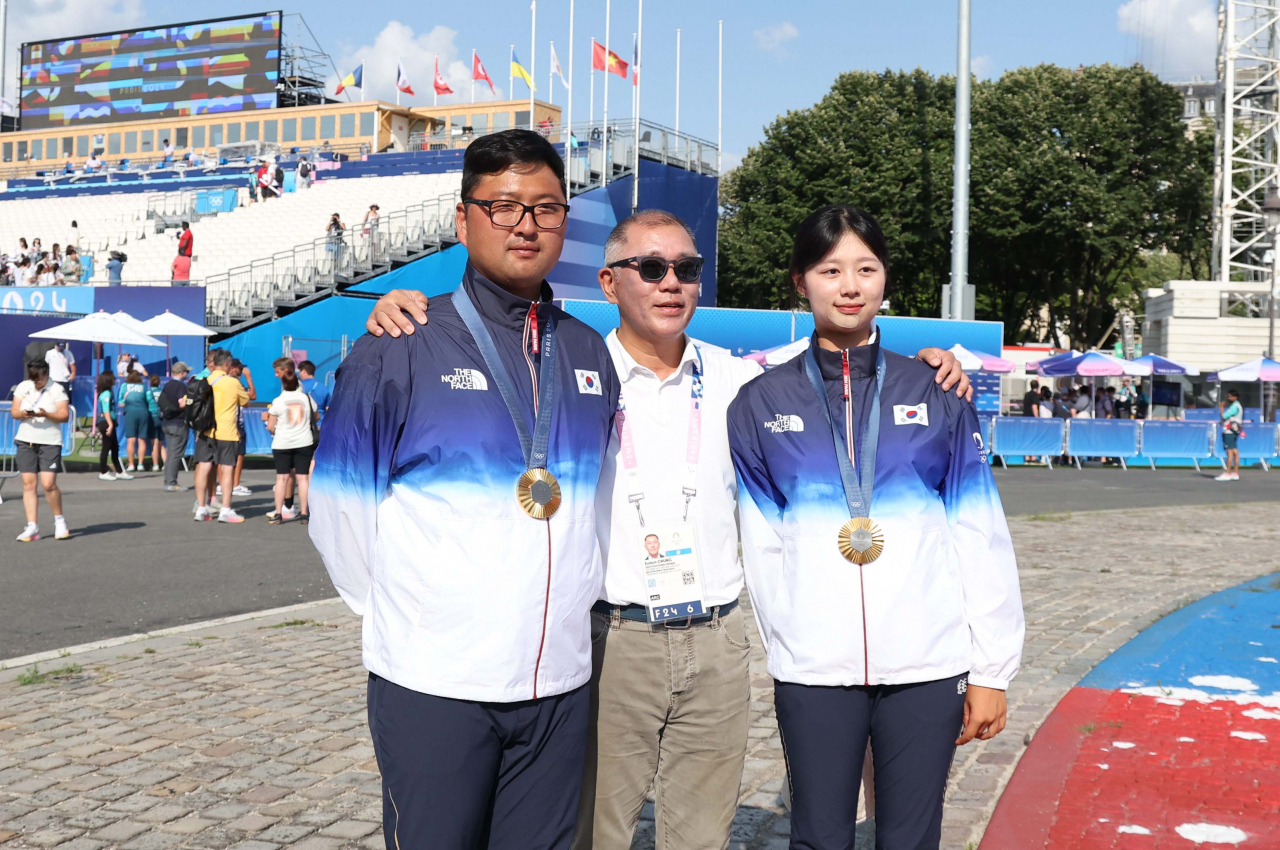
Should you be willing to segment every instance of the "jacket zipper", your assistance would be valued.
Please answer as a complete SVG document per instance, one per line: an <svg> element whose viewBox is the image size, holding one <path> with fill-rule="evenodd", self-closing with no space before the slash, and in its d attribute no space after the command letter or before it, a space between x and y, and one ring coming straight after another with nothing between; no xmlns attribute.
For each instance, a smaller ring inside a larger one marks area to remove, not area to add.
<svg viewBox="0 0 1280 850"><path fill-rule="evenodd" d="M855 433L853 425L853 411L851 397L851 381L849 360L847 351L842 351L842 388L845 405L846 421L846 433L847 449L850 461L856 471L855 442ZM869 685L869 656L865 593L864 566L858 565L859 575L861 609L862 619L862 630L864 645L864 685Z"/></svg>
<svg viewBox="0 0 1280 850"><path fill-rule="evenodd" d="M535 421L538 415L539 397L538 376L529 352L531 347L534 354L539 352L538 322L536 313L537 301L531 307L526 319L522 343L522 348L529 370L533 392L534 413ZM546 627L549 611L549 600L551 581L551 568L552 544L550 528L550 517L544 520L546 525L547 541L547 574L544 595L544 607L541 626L539 647L534 671L533 688L533 698L538 699L538 679L541 661L545 647Z"/></svg>

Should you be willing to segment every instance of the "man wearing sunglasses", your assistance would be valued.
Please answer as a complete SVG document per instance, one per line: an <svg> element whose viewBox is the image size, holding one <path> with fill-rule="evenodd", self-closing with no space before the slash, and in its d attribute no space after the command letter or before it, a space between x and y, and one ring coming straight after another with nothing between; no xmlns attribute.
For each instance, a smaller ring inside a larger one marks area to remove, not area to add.
<svg viewBox="0 0 1280 850"><path fill-rule="evenodd" d="M483 136L467 148L455 224L470 257L458 290L434 306L431 325L409 338L362 337L340 367L313 468L310 530L334 585L353 611L363 616L363 661L368 670L369 725L383 781L384 838L387 848L564 850L571 842L578 808L589 722L590 610L598 595L602 570L594 528L595 492L618 401L618 385L605 344L590 328L555 307L545 277L560 257L567 217L562 160L547 139L523 129Z"/></svg>
<svg viewBox="0 0 1280 850"><path fill-rule="evenodd" d="M740 387L760 372L760 367L716 347L694 342L684 333L696 309L703 262L686 223L668 213L651 209L626 218L608 237L599 281L606 298L619 307L619 327L605 339L622 387L620 424L615 424L596 496L596 527L605 559L605 587L592 612L592 702L597 721L591 735L575 848L628 849L649 788L655 789L657 827L669 848L720 847L727 842L736 807L746 749L750 698L745 620L737 602L745 581L738 553L735 476L728 447L726 412ZM426 304L420 293L399 289L381 298L366 325L372 334L414 332L402 309L424 324ZM920 357L939 367L939 378L966 394L969 385L947 352L927 348ZM658 557L651 557L646 544L657 535ZM675 533L693 545L672 543Z"/></svg>

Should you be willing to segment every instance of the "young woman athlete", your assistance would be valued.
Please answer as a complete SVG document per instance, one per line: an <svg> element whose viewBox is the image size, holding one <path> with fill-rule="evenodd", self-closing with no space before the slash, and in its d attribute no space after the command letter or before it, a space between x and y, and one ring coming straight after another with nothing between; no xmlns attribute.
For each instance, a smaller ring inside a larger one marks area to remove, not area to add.
<svg viewBox="0 0 1280 850"><path fill-rule="evenodd" d="M843 850L854 846L858 791L868 737L873 760L878 848L931 848L939 845L945 782L956 745L996 736L1005 725L1005 690L1019 668L1024 625L1014 553L974 407L937 387L932 368L884 349L875 321L890 274L885 236L871 215L851 207L834 205L812 214L797 231L790 271L793 283L812 308L815 332L809 351L745 385L729 409L730 444L738 477L746 578L775 685L775 701L791 785L793 850Z"/></svg>

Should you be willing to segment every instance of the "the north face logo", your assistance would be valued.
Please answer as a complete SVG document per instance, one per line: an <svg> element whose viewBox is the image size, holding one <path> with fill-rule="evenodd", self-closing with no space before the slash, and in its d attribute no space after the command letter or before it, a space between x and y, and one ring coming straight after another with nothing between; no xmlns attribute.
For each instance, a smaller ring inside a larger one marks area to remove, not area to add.
<svg viewBox="0 0 1280 850"><path fill-rule="evenodd" d="M487 378L478 370L467 368L456 368L452 375L442 375L441 379L443 383L448 383L453 390L488 390Z"/></svg>
<svg viewBox="0 0 1280 850"><path fill-rule="evenodd" d="M804 422L800 416L792 414L777 414L773 420L764 422L764 427L772 433L795 432L800 432L804 431Z"/></svg>

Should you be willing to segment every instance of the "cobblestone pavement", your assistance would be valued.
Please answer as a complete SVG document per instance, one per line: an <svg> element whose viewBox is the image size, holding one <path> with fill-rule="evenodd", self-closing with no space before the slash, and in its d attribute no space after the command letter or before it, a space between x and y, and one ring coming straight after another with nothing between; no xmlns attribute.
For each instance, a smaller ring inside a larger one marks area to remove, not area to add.
<svg viewBox="0 0 1280 850"><path fill-rule="evenodd" d="M325 850L381 846L379 781L365 723L364 674L359 665L359 623L338 603L309 610L142 641L45 663L41 672L58 674L43 683L21 684L16 670L0 672L0 849L59 847L63 850L205 848ZM997 799L1034 730L1065 692L1093 665L1160 616L1204 595L1280 569L1280 507L1272 502L1204 508L1165 508L1013 518L1029 630L1022 672L1010 692L1010 727L994 741L967 746L956 755L948 791L943 847L976 846ZM784 767L772 705L772 687L757 643L752 669L753 726L732 847L759 850L786 847L789 824L780 797ZM652 814L647 809L634 847L652 847Z"/></svg>

